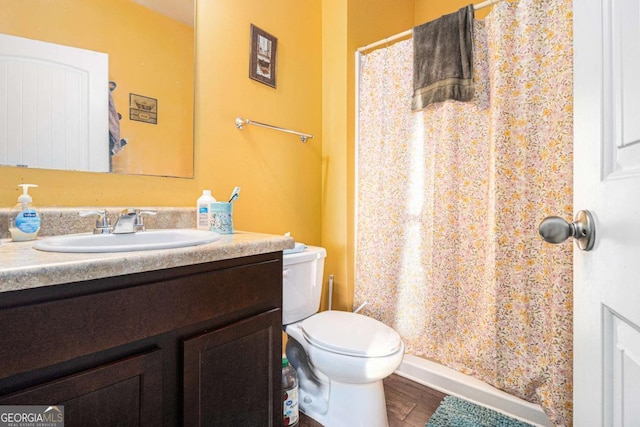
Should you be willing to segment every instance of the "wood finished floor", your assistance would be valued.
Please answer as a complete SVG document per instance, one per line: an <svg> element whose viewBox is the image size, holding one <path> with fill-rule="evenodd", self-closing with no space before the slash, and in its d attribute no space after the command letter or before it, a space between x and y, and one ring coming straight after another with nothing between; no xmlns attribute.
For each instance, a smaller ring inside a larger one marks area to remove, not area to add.
<svg viewBox="0 0 640 427"><path fill-rule="evenodd" d="M387 407L387 413L390 427L424 427L433 413L439 405L445 394L409 380L400 376L394 374L383 380ZM299 427L323 427L321 424L301 413ZM329 427L349 427L347 426L326 426Z"/></svg>

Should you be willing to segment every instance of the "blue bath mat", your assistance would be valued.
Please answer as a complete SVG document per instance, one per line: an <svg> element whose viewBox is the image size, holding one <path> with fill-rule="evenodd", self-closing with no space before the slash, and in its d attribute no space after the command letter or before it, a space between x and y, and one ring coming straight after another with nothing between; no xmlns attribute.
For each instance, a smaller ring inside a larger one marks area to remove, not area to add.
<svg viewBox="0 0 640 427"><path fill-rule="evenodd" d="M475 404L453 396L446 396L434 413L425 427L533 427L532 425L512 418L490 409Z"/></svg>

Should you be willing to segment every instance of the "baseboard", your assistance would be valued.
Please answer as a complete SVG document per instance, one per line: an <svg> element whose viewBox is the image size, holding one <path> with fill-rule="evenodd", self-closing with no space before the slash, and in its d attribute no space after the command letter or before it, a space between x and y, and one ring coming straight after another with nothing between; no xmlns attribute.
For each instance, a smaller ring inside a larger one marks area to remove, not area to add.
<svg viewBox="0 0 640 427"><path fill-rule="evenodd" d="M447 394L456 396L472 402L495 410L504 414L539 427L554 427L540 406L526 401L497 389L473 377L461 373L442 365L413 355L405 354L403 362L395 373L401 376Z"/></svg>

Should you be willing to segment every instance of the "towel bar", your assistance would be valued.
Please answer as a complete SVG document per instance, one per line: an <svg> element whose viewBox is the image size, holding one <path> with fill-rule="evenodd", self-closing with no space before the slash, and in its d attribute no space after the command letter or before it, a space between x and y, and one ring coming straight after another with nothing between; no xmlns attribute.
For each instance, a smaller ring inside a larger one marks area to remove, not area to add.
<svg viewBox="0 0 640 427"><path fill-rule="evenodd" d="M306 142L308 138L313 138L313 135L299 132L259 122L249 119L245 119L238 117L235 121L236 127L240 130L242 130L245 124L254 125L284 132L294 134L300 136L302 143Z"/></svg>

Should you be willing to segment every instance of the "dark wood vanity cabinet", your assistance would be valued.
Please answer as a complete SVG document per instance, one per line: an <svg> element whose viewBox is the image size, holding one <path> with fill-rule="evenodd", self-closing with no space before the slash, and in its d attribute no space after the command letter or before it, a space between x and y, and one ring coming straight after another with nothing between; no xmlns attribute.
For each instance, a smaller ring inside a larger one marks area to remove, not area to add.
<svg viewBox="0 0 640 427"><path fill-rule="evenodd" d="M273 393L275 372L277 381L281 382L280 371L281 365L274 367L273 342L274 338L281 338L281 316L278 310L272 310L235 324L186 340L184 344L184 425L194 426L217 425L257 426L266 425L265 420L274 420ZM282 417L278 414L278 421L273 425L280 425ZM280 353L275 360L280 363ZM247 400L254 403L246 406ZM213 424L207 420L217 420ZM283 403L277 399L279 406ZM220 381L225 378L224 385Z"/></svg>
<svg viewBox="0 0 640 427"><path fill-rule="evenodd" d="M276 252L208 263L0 294L0 405L65 405L65 426L275 426L281 424L281 352L282 254Z"/></svg>

